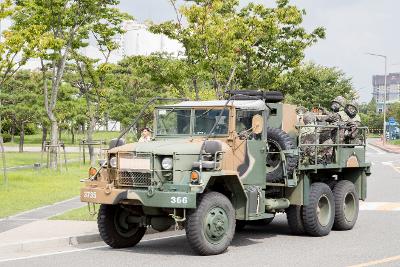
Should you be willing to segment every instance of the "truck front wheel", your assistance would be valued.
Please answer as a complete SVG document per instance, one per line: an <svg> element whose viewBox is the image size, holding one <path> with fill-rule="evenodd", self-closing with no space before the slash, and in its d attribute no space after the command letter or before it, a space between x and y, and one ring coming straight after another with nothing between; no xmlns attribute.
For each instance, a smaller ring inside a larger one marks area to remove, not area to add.
<svg viewBox="0 0 400 267"><path fill-rule="evenodd" d="M359 207L359 198L353 183L347 180L340 180L334 187L333 192L335 200L335 219L333 229L338 230L349 230L353 228L356 222L358 217Z"/></svg>
<svg viewBox="0 0 400 267"><path fill-rule="evenodd" d="M235 231L235 226L236 222L234 209L229 199L221 193L215 192L210 192L204 194L200 200L198 207L187 216L186 229L186 235L191 248L197 253L201 255L212 255L219 254L225 251L232 241Z"/></svg>
<svg viewBox="0 0 400 267"><path fill-rule="evenodd" d="M127 210L123 209L120 205L106 205L102 204L100 207L97 220L99 232L102 239L106 244L113 248L121 248L132 247L139 243L146 231L146 227L140 225L136 223L129 223L128 217L132 214Z"/></svg>
<svg viewBox="0 0 400 267"><path fill-rule="evenodd" d="M332 228L334 222L335 212L335 204L333 194L331 190L327 184L318 182L312 184L309 197L309 201L308 205L303 206L303 221L304 227L307 233L312 236L325 236L329 234Z"/></svg>

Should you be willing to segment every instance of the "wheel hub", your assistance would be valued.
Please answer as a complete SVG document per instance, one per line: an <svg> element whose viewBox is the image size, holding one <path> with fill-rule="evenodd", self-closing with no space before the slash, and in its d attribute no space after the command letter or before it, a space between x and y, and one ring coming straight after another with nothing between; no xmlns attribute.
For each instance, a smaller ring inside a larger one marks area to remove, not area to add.
<svg viewBox="0 0 400 267"><path fill-rule="evenodd" d="M350 222L354 220L356 207L356 201L354 195L351 193L349 193L345 196L343 208L346 221Z"/></svg>
<svg viewBox="0 0 400 267"><path fill-rule="evenodd" d="M319 222L321 226L325 226L324 227L328 225L331 219L331 208L332 210L331 204L327 196L326 195L322 195L319 199L316 211L317 217Z"/></svg>
<svg viewBox="0 0 400 267"><path fill-rule="evenodd" d="M115 213L114 222L116 231L122 236L127 237L129 237L136 233L138 229L138 224L134 223L128 223L128 218L130 214L129 212L121 208L119 208Z"/></svg>
<svg viewBox="0 0 400 267"><path fill-rule="evenodd" d="M228 228L228 218L226 213L224 209L217 207L212 208L208 211L205 222L205 231L206 237L210 242L214 243L218 243L225 235Z"/></svg>

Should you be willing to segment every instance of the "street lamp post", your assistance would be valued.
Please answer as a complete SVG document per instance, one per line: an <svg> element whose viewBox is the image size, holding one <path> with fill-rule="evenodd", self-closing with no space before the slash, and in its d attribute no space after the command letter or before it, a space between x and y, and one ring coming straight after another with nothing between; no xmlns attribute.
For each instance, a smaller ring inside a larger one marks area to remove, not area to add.
<svg viewBox="0 0 400 267"><path fill-rule="evenodd" d="M383 145L385 145L386 141L386 107L387 89L387 56L385 55L370 53L366 53L366 54L379 57L384 58L385 62L385 66L384 81L384 93L383 110Z"/></svg>

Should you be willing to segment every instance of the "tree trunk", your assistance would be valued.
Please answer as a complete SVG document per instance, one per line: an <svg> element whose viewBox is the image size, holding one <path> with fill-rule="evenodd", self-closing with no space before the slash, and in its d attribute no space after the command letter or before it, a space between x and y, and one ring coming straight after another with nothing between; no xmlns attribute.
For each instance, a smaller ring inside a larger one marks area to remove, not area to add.
<svg viewBox="0 0 400 267"><path fill-rule="evenodd" d="M75 135L74 128L75 127L71 126L71 143L74 144L75 144Z"/></svg>
<svg viewBox="0 0 400 267"><path fill-rule="evenodd" d="M105 113L105 130L108 131L109 131L108 125L109 123L109 118L108 113Z"/></svg>
<svg viewBox="0 0 400 267"><path fill-rule="evenodd" d="M49 148L50 150L50 168L55 169L57 168L57 163L58 151L57 147L58 143L58 124L56 120L52 120L54 121L51 121L51 147Z"/></svg>
<svg viewBox="0 0 400 267"><path fill-rule="evenodd" d="M195 76L193 79L193 84L195 92L196 101L197 101L201 100L199 98L199 92L197 83L197 79Z"/></svg>
<svg viewBox="0 0 400 267"><path fill-rule="evenodd" d="M11 125L11 143L14 143L15 139L14 140L15 130L15 126L13 125Z"/></svg>
<svg viewBox="0 0 400 267"><path fill-rule="evenodd" d="M89 121L87 131L87 142L89 142L89 143L93 141L93 135L96 123L96 120L94 116L89 117ZM91 166L95 166L95 158L94 147L91 145L89 145L89 152L90 162Z"/></svg>
<svg viewBox="0 0 400 267"><path fill-rule="evenodd" d="M47 129L48 131L47 127L46 127L42 125L42 151L45 151L44 143L47 139Z"/></svg>
<svg viewBox="0 0 400 267"><path fill-rule="evenodd" d="M25 133L24 128L24 123L21 123L20 132L19 148L19 152L21 153L23 152L24 140Z"/></svg>

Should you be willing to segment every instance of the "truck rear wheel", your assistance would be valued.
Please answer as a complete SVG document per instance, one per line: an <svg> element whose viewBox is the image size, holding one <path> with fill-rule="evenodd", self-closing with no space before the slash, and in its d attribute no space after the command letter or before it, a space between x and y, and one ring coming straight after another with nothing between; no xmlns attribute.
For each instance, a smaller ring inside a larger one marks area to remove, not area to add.
<svg viewBox="0 0 400 267"><path fill-rule="evenodd" d="M99 232L102 239L106 244L113 248L121 248L132 247L139 243L146 231L146 227L140 226L136 223L129 223L127 219L131 213L118 205L106 205L102 204L100 207L97 221L98 225Z"/></svg>
<svg viewBox="0 0 400 267"><path fill-rule="evenodd" d="M335 219L333 229L338 230L349 230L353 228L356 222L358 217L359 207L359 198L353 183L347 180L341 180L334 186L333 193L335 201Z"/></svg>
<svg viewBox="0 0 400 267"><path fill-rule="evenodd" d="M304 235L305 233L304 225L302 216L302 212L303 206L294 205L290 205L289 208L286 209L286 213L289 227L293 235Z"/></svg>
<svg viewBox="0 0 400 267"><path fill-rule="evenodd" d="M319 183L313 183L311 186L308 205L303 206L303 221L305 230L309 235L314 236L325 236L329 234L332 228L334 222L335 214L335 204L333 194L331 190L327 184L317 182Z"/></svg>
<svg viewBox="0 0 400 267"><path fill-rule="evenodd" d="M186 229L186 235L191 248L197 253L201 255L212 255L219 254L225 251L232 241L235 231L235 226L236 222L234 209L229 199L221 193L215 192L208 192L202 197L197 208L187 216Z"/></svg>

